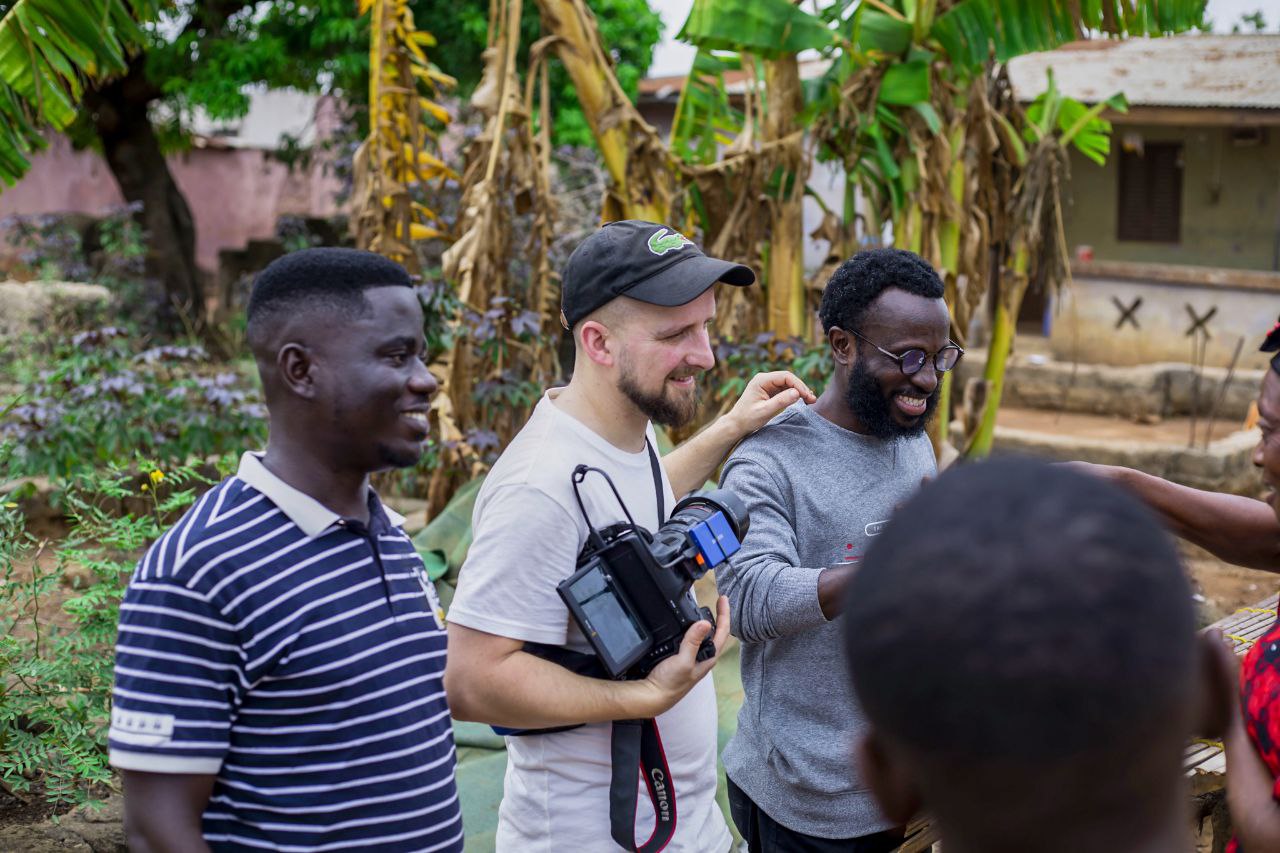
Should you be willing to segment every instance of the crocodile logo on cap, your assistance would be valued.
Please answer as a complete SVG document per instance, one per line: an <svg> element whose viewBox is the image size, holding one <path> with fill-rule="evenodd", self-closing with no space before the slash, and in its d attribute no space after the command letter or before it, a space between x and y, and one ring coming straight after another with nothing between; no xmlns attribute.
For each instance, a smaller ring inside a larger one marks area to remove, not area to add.
<svg viewBox="0 0 1280 853"><path fill-rule="evenodd" d="M686 245L693 245L692 241L679 233L670 231L664 227L651 235L647 242L647 246L650 252L660 257L670 251L680 249Z"/></svg>

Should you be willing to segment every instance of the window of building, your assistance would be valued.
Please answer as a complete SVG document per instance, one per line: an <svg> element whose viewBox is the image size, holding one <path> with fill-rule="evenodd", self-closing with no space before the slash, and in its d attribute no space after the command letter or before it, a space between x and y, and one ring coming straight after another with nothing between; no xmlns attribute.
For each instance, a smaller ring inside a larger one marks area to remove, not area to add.
<svg viewBox="0 0 1280 853"><path fill-rule="evenodd" d="M1182 179L1182 146L1178 143L1146 143L1141 151L1121 151L1119 166L1119 202L1117 236L1119 240L1168 243L1178 243L1180 239L1180 218Z"/></svg>

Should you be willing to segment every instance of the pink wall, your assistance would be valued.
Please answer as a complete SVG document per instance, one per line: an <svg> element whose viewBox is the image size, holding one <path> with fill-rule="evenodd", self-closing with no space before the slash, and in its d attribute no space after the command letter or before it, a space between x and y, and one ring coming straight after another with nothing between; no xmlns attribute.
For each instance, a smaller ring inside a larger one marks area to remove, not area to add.
<svg viewBox="0 0 1280 853"><path fill-rule="evenodd" d="M219 250L243 248L250 239L272 238L279 215L331 216L339 211L333 199L340 185L317 164L307 171L299 169L290 174L288 167L258 149L196 148L169 157L169 166L192 211L197 231L197 264L208 272L216 271ZM0 216L73 212L97 216L124 202L105 160L92 151L75 151L64 137L53 138L48 149L33 158L31 171L13 187L0 187Z"/></svg>

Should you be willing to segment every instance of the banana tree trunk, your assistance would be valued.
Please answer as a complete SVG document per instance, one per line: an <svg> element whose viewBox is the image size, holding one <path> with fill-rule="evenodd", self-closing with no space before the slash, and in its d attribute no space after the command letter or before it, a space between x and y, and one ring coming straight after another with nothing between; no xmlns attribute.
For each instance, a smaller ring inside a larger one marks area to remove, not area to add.
<svg viewBox="0 0 1280 853"><path fill-rule="evenodd" d="M953 158L948 177L948 187L954 206L954 215L943 220L938 227L939 262L938 271L944 282L946 302L953 320L958 315L957 304L959 297L957 278L959 266L959 245L966 176L963 152L965 142L964 125L959 123L953 128L949 140ZM951 417L951 401L953 386L953 374L949 372L942 377L936 416L930 428L930 437L937 459L942 460L944 445L948 439Z"/></svg>
<svg viewBox="0 0 1280 853"><path fill-rule="evenodd" d="M633 145L649 144L653 153L665 159L665 152L653 128L644 121L622 91L601 41L595 18L583 0L536 0L547 35L558 38L556 49L571 79L613 185L604 212L604 219L629 218L665 222L669 212L668 176L659 173L651 159L636 163ZM661 153L651 148L656 140Z"/></svg>
<svg viewBox="0 0 1280 853"><path fill-rule="evenodd" d="M1020 245L1014 255L1012 280L1008 294L995 293L996 307L991 340L984 375L987 387L984 409L968 448L968 456L978 458L988 455L993 445L996 422L1008 360L1011 353L1016 329L1016 321L1027 286L1027 274L1029 251L1025 245Z"/></svg>
<svg viewBox="0 0 1280 853"><path fill-rule="evenodd" d="M766 281L769 330L781 337L802 336L805 331L805 284L803 270L803 189L807 180L798 117L802 104L802 91L797 59L794 54L765 62L767 109L762 135L765 142L785 142L777 197L770 209L770 243Z"/></svg>

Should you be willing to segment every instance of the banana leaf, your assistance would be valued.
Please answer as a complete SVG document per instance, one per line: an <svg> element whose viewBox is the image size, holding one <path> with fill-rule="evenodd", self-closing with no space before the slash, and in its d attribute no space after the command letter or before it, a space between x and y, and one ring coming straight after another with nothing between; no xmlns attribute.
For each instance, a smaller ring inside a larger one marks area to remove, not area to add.
<svg viewBox="0 0 1280 853"><path fill-rule="evenodd" d="M155 19L159 11L159 0L16 0L0 20L0 179L12 186L30 167L29 155L45 147L42 129L65 130L74 120L85 87L127 70L127 56L142 45L144 34L138 22Z"/></svg>
<svg viewBox="0 0 1280 853"><path fill-rule="evenodd" d="M981 67L993 51L1001 62L1022 54L1055 49L1069 42L1094 34L1124 37L1164 35L1189 30L1202 22L1207 0L1084 0L1077 4L1064 3L1059 0L964 0L936 19L930 32L954 63L974 69Z"/></svg>
<svg viewBox="0 0 1280 853"><path fill-rule="evenodd" d="M453 497L442 512L430 521L413 539L415 547L425 563L429 578L437 582L443 580L455 588L458 571L464 561L472 540L472 514L476 497L485 477L479 477L466 484Z"/></svg>
<svg viewBox="0 0 1280 853"><path fill-rule="evenodd" d="M702 48L746 52L768 58L774 58L811 49L820 50L833 44L833 33L821 19L803 10L788 0L696 0L677 38Z"/></svg>

